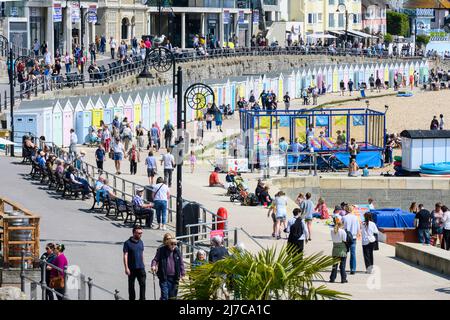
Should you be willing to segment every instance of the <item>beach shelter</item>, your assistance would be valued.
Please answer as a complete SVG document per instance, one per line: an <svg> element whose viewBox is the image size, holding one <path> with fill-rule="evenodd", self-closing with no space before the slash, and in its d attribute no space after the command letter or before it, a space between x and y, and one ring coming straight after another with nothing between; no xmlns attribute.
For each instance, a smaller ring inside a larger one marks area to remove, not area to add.
<svg viewBox="0 0 450 320"><path fill-rule="evenodd" d="M338 67L336 66L334 66L333 71L332 88L333 93L334 92L338 92L339 90L339 76Z"/></svg>
<svg viewBox="0 0 450 320"><path fill-rule="evenodd" d="M345 65L343 69L343 78L346 90L347 89L348 89L349 73L348 65Z"/></svg>
<svg viewBox="0 0 450 320"><path fill-rule="evenodd" d="M74 128L74 109L71 103L70 99L63 100L63 103L61 104L63 121L62 125L63 143L62 142L63 147L68 147L70 144L70 129Z"/></svg>
<svg viewBox="0 0 450 320"><path fill-rule="evenodd" d="M146 93L141 93L144 95L142 103L142 124L144 128L149 129L151 128L150 115L150 101L149 94L148 92Z"/></svg>
<svg viewBox="0 0 450 320"><path fill-rule="evenodd" d="M58 100L55 105L52 112L53 116L52 122L53 124L53 135L52 140L54 144L58 146L62 146L63 144L63 110L59 100ZM83 143L80 140L79 141L79 143Z"/></svg>
<svg viewBox="0 0 450 320"><path fill-rule="evenodd" d="M135 126L134 121L134 100L131 95L132 94L128 94L128 97L127 95L123 96L126 97L124 108L123 109L124 115L127 119L130 124L130 129L131 127L132 131Z"/></svg>
<svg viewBox="0 0 450 320"><path fill-rule="evenodd" d="M130 96L133 98L133 109L134 123L136 127L142 119L142 101L141 96L139 92L136 92Z"/></svg>

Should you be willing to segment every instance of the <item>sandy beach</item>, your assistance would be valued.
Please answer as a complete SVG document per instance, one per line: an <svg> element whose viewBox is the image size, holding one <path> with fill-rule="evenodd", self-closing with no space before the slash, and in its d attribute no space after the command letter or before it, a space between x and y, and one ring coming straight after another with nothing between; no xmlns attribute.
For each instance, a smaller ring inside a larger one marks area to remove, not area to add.
<svg viewBox="0 0 450 320"><path fill-rule="evenodd" d="M381 112L385 112L385 105L389 106L386 118L387 129L388 133L399 133L404 130L414 130L421 129L428 130L434 114L439 118L439 114L443 113L445 124L444 129L450 128L450 114L450 90L430 91L424 91L416 89L412 97L401 97L391 96L376 98L370 98L370 108ZM336 107L357 107L366 108L365 99L361 99L361 101L351 101L336 105Z"/></svg>

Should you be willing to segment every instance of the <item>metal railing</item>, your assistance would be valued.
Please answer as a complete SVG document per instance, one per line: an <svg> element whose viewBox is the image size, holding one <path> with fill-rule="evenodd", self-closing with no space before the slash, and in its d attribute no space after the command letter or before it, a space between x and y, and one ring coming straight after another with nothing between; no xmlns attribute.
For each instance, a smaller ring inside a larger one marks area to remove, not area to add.
<svg viewBox="0 0 450 320"><path fill-rule="evenodd" d="M88 277L81 273L69 272L67 266L63 269L62 269L51 263L50 263L43 259L39 259L40 275L40 282L30 277L26 276L25 259L25 252L23 249L21 255L22 256L20 269L21 289L22 292L26 292L26 282L30 282L30 300L38 300L37 286L41 288L41 300L47 300L47 293L54 294L64 300L93 300L93 288L96 288L112 296L116 300L126 300L119 295L119 291L117 289L113 292L95 284L92 278ZM49 279L47 279L47 266L64 274L64 283L65 289L63 294L48 286L47 283ZM67 283L76 281L77 299L69 298L67 290Z"/></svg>

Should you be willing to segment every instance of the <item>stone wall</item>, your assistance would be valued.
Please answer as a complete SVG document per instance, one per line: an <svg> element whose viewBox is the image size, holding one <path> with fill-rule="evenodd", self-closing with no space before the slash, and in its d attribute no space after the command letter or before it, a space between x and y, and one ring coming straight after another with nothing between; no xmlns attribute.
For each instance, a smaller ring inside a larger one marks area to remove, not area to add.
<svg viewBox="0 0 450 320"><path fill-rule="evenodd" d="M394 59L365 58L350 56L341 57L321 55L276 55L272 56L248 56L228 58L221 58L188 62L179 64L183 70L183 82L186 83L202 82L206 80L221 79L225 79L230 77L268 73L280 73L283 71L296 69L315 65L322 66L328 64L353 63L375 63L383 61L396 62L404 61L406 60ZM150 69L154 78L148 79L137 79L135 75L127 76L108 85L92 87L87 84L84 89L80 86L73 89L68 89L60 91L53 91L41 96L40 94L39 99L60 98L67 96L89 95L106 94L133 90L142 88L148 86L168 85L172 83L172 71L160 74L156 74L154 70Z"/></svg>
<svg viewBox="0 0 450 320"><path fill-rule="evenodd" d="M295 199L300 191L301 193L312 192L314 202L320 197L324 198L329 208L332 208L344 201L348 203L359 204L366 204L369 197L375 199L377 208L399 207L404 210L408 210L411 202L423 203L426 208L433 209L435 202L442 202L450 205L450 180L440 178L398 177L371 177L367 178L333 177L314 177L295 177L274 179L273 184L286 192L291 199Z"/></svg>

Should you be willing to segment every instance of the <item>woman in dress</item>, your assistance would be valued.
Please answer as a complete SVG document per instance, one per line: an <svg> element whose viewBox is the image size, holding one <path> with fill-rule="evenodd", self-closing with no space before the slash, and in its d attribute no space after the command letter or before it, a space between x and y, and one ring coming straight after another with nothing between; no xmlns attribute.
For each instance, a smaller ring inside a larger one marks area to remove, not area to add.
<svg viewBox="0 0 450 320"><path fill-rule="evenodd" d="M63 296L65 295L65 289L64 272L64 268L68 266L68 261L64 254L65 246L62 244L57 244L54 251L56 258L51 263L57 268L51 268L50 273L50 286L58 293L57 298L59 300L63 300Z"/></svg>

